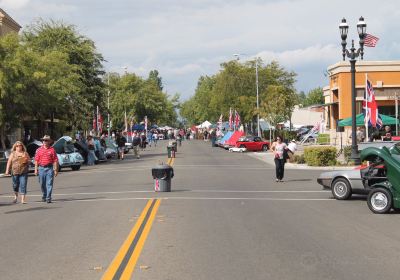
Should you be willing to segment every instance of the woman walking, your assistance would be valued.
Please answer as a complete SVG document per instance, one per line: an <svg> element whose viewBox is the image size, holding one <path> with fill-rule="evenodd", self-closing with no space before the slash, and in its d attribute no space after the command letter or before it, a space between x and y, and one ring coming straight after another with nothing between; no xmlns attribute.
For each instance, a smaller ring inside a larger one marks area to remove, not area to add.
<svg viewBox="0 0 400 280"><path fill-rule="evenodd" d="M285 160L286 162L285 154L287 149L287 145L283 142L282 143L282 139L280 136L276 137L276 141L272 144L271 148L274 153L274 159L276 170L276 182L282 182L284 175L284 170Z"/></svg>
<svg viewBox="0 0 400 280"><path fill-rule="evenodd" d="M8 175L10 174L10 169L12 172L12 184L14 192L14 198L13 203L17 203L19 193L21 197L21 203L24 204L26 203L27 183L29 169L29 165L30 159L29 155L26 151L25 147L21 141L17 141L12 148L12 152L8 160L5 174Z"/></svg>

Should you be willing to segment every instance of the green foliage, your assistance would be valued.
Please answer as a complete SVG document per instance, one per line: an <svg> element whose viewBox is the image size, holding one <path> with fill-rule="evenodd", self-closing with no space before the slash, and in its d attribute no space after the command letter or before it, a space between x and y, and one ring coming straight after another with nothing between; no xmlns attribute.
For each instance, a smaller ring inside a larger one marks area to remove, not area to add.
<svg viewBox="0 0 400 280"><path fill-rule="evenodd" d="M317 143L320 144L329 144L330 142L330 135L328 134L319 134L317 138Z"/></svg>
<svg viewBox="0 0 400 280"><path fill-rule="evenodd" d="M351 146L344 146L343 149L343 153L346 164L347 163L350 161L351 153Z"/></svg>
<svg viewBox="0 0 400 280"><path fill-rule="evenodd" d="M306 163L305 159L304 154L300 154L300 155L295 154L294 157L294 162L300 164L304 164Z"/></svg>
<svg viewBox="0 0 400 280"><path fill-rule="evenodd" d="M146 115L150 123L172 125L176 124L177 117L176 110L179 106L179 94L170 97L160 89L161 85L156 81L161 81L161 77L157 80L153 77L158 76L158 71L155 76L155 71L154 69L146 80L132 73L128 73L122 76L116 73L109 73L110 93L110 109L114 128L124 128L125 124L125 112L126 112L129 125L132 120L135 123L143 121Z"/></svg>
<svg viewBox="0 0 400 280"><path fill-rule="evenodd" d="M5 128L17 128L23 119L34 119L40 121L57 117L63 125L59 128L84 129L91 128L93 116L97 106L103 114L106 113L107 90L102 62L105 60L97 50L94 42L85 36L80 34L75 27L61 22L39 20L25 28L20 37L16 34L9 34L0 38L0 137L4 142ZM179 107L179 95L169 96L162 92L162 80L157 70L152 70L147 80L132 74L128 74L121 77L117 74L110 74L111 116L113 123L122 126L124 122L124 111L139 122L147 115L150 121L162 124L175 125L177 117L176 111Z"/></svg>
<svg viewBox="0 0 400 280"><path fill-rule="evenodd" d="M304 158L306 163L311 166L329 166L336 165L336 154L337 152L335 147L308 147L304 149Z"/></svg>
<svg viewBox="0 0 400 280"><path fill-rule="evenodd" d="M205 120L216 121L222 113L225 120L227 120L230 108L237 110L241 117L242 122L244 123L256 120L257 113L268 119L287 119L291 114L296 98L294 89L295 77L295 73L285 71L277 62L273 62L267 65L263 64L262 60L258 60L259 94L260 112L257 112L256 107L255 60L242 64L235 60L227 62L221 64L221 71L213 76L206 76L200 77L194 96L181 105L180 115L184 118L191 124L197 124ZM272 106L268 103L277 96L281 103Z"/></svg>
<svg viewBox="0 0 400 280"><path fill-rule="evenodd" d="M305 107L318 104L324 104L323 88L319 87L309 91L302 103L298 103L301 104Z"/></svg>

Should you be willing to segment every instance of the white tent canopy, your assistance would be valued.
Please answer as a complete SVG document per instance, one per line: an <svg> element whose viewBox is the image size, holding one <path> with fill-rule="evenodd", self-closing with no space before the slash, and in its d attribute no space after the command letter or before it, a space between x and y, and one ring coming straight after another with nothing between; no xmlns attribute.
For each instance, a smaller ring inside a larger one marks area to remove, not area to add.
<svg viewBox="0 0 400 280"><path fill-rule="evenodd" d="M208 121L207 120L205 121L201 124L195 127L200 128L209 128L212 124Z"/></svg>

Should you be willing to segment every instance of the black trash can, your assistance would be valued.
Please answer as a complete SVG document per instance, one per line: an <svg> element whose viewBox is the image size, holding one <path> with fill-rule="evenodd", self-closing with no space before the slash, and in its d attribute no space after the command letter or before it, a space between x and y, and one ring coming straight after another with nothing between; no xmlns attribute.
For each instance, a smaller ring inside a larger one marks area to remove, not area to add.
<svg viewBox="0 0 400 280"><path fill-rule="evenodd" d="M157 192L170 192L171 190L171 179L174 177L174 173L173 169L170 165L162 164L163 165L158 165L153 168L152 169L152 174L154 181L154 190Z"/></svg>

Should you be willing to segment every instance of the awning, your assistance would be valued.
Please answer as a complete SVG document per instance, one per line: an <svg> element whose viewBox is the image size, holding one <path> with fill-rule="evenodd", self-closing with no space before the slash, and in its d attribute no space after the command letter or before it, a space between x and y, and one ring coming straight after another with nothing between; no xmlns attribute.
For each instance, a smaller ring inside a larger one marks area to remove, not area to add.
<svg viewBox="0 0 400 280"><path fill-rule="evenodd" d="M396 125L396 118L391 117L386 115L380 114L379 115L382 120L383 125ZM356 126L363 126L365 125L364 120L364 114L362 113L363 114L358 114L356 117ZM339 121L338 125L341 126L351 126L352 124L352 118L350 117Z"/></svg>

